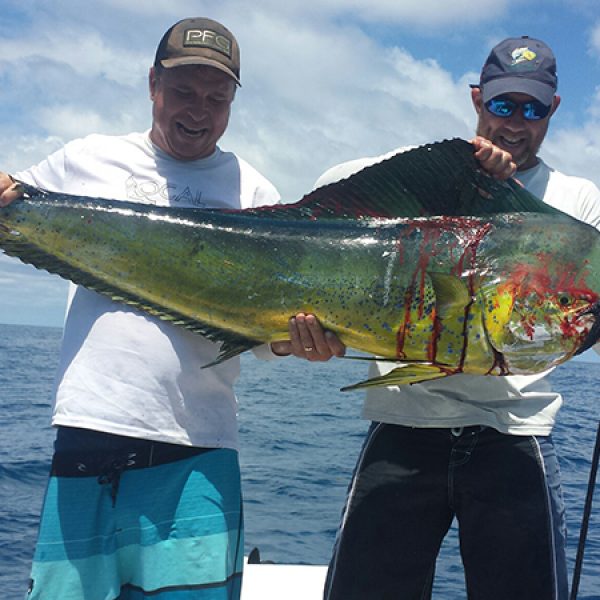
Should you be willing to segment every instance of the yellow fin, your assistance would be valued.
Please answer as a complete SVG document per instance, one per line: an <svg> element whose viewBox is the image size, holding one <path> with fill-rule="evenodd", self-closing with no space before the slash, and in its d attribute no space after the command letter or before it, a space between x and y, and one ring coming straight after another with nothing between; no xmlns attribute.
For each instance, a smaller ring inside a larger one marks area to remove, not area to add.
<svg viewBox="0 0 600 600"><path fill-rule="evenodd" d="M460 278L454 275L432 272L427 271L434 288L436 299L436 309L438 314L438 318L442 319L464 314L465 307L472 302L472 298L466 283Z"/></svg>
<svg viewBox="0 0 600 600"><path fill-rule="evenodd" d="M341 391L348 391L370 387L413 384L449 376L451 373L437 366L430 364L407 364L407 365L399 367L382 376L376 377L342 388Z"/></svg>
<svg viewBox="0 0 600 600"><path fill-rule="evenodd" d="M482 303L485 309L484 314L484 323L487 335L493 347L500 350L506 342L506 325L510 320L514 306L516 291L515 286L510 283L501 285L491 286L486 288L482 288L481 295L483 299Z"/></svg>

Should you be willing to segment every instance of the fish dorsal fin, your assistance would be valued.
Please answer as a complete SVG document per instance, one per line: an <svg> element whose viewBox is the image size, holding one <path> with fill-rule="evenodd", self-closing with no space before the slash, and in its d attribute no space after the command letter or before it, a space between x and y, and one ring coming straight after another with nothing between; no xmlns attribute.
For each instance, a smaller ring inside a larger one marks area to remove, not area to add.
<svg viewBox="0 0 600 600"><path fill-rule="evenodd" d="M440 216L479 216L510 212L555 212L555 210L511 180L499 181L485 174L474 157L474 146L461 138L426 145L394 155L387 159L364 168L345 179L318 188L296 203L248 210L243 212L274 218L302 218L306 219L380 217L387 218Z"/></svg>

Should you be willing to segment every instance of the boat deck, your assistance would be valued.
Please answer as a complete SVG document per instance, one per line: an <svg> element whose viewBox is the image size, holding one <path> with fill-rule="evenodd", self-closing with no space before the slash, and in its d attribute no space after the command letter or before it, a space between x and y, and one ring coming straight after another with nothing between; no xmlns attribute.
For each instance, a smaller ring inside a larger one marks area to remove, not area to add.
<svg viewBox="0 0 600 600"><path fill-rule="evenodd" d="M259 563L260 564L245 564L241 600L280 600L284 598L288 600L321 600L327 569L324 565L292 565Z"/></svg>

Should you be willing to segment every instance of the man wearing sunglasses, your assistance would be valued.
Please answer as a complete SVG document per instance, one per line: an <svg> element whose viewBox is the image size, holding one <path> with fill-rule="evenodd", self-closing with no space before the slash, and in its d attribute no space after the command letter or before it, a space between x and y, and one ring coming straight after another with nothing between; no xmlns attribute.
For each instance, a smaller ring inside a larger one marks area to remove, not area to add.
<svg viewBox="0 0 600 600"><path fill-rule="evenodd" d="M479 84L472 85L472 98L478 117L477 133L511 154L521 174L542 163L537 155L548 129L550 119L560 104L560 96L556 95L557 81L555 58L550 48L541 41L528 38L508 38L493 48L482 70ZM543 197L545 191L540 189L538 195Z"/></svg>
<svg viewBox="0 0 600 600"><path fill-rule="evenodd" d="M480 377L461 374L416 385L368 389L362 416L372 422L355 469L325 586L325 600L427 600L430 596L438 552L454 518L458 520L461 554L469 600L566 600L568 595L564 511L558 463L550 434L563 398L551 389L547 372L530 376ZM556 208L600 228L600 189L585 179L563 175L545 164L537 155L558 105L556 62L550 47L540 41L525 37L506 39L493 48L481 72L480 82L472 87L472 98L478 117L475 156L487 144L500 161L508 151L517 167L516 177L532 192ZM309 360L326 360L331 354L344 352L333 344L337 338L330 332L323 332L313 315L298 315L289 323L294 355L301 357L303 347ZM318 179L317 187L345 177L384 157L356 160L332 168ZM387 372L396 365L375 362L368 377ZM481 164L494 175L499 176L485 160Z"/></svg>

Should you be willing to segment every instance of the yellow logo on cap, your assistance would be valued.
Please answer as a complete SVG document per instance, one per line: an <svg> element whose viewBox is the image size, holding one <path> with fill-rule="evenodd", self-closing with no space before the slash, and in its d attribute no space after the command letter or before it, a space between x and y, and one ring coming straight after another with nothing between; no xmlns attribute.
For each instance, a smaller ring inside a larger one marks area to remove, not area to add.
<svg viewBox="0 0 600 600"><path fill-rule="evenodd" d="M512 64L515 65L522 63L526 61L533 61L537 56L535 52L526 47L521 48L517 48L511 53L512 59Z"/></svg>

